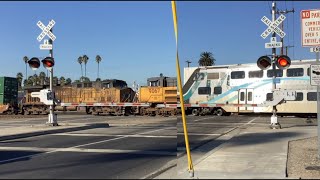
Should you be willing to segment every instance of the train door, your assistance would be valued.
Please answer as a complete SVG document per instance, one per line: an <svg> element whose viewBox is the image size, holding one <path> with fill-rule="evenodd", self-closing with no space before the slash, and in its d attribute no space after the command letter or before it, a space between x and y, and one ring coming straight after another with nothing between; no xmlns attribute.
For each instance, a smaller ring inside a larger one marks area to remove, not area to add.
<svg viewBox="0 0 320 180"><path fill-rule="evenodd" d="M253 89L240 89L239 92L239 97L238 95L239 100L239 104L253 104ZM241 112L253 112L253 107L239 107L238 111Z"/></svg>

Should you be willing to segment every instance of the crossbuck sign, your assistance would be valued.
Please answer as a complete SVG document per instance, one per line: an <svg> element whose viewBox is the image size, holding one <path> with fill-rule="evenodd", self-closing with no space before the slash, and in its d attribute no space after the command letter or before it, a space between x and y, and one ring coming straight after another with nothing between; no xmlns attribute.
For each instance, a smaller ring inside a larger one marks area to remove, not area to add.
<svg viewBox="0 0 320 180"><path fill-rule="evenodd" d="M267 25L268 27L261 35L262 38L264 39L270 34L273 32L277 33L282 39L286 34L286 33L282 31L279 27L276 26L278 26L283 22L286 17L285 16L281 14L275 21L272 21L270 20L265 16L262 17L261 21Z"/></svg>
<svg viewBox="0 0 320 180"><path fill-rule="evenodd" d="M43 37L44 38L47 34L49 38L53 41L57 38L54 35L50 30L55 24L55 21L53 20L51 20L48 25L49 26L45 26L41 21L38 21L37 25L41 30L42 28L42 32L37 38L37 39L39 42L42 41Z"/></svg>

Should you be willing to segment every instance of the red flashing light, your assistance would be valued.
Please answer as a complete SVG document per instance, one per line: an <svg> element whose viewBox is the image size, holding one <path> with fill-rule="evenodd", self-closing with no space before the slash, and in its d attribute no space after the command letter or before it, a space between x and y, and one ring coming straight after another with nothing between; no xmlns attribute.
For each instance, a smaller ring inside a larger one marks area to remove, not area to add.
<svg viewBox="0 0 320 180"><path fill-rule="evenodd" d="M280 58L278 59L279 65L284 66L286 66L288 63L286 59Z"/></svg>
<svg viewBox="0 0 320 180"><path fill-rule="evenodd" d="M46 64L47 67L52 67L53 65L53 63L49 61L45 61L44 64Z"/></svg>
<svg viewBox="0 0 320 180"><path fill-rule="evenodd" d="M289 68L289 67L291 63L291 61L289 57L284 55L282 55L278 57L276 63L277 67L280 69L285 69Z"/></svg>
<svg viewBox="0 0 320 180"><path fill-rule="evenodd" d="M50 57L46 57L46 58L42 60L42 62L45 68L50 68L51 69L54 65L54 59Z"/></svg>

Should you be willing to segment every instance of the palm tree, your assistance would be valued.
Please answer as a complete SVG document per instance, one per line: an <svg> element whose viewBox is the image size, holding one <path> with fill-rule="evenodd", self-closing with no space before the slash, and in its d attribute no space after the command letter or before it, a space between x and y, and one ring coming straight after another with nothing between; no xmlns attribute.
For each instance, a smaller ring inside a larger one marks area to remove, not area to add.
<svg viewBox="0 0 320 180"><path fill-rule="evenodd" d="M40 85L44 85L45 83L46 73L42 71L42 72L39 73L39 75Z"/></svg>
<svg viewBox="0 0 320 180"><path fill-rule="evenodd" d="M66 84L66 80L65 77L61 76L60 79L60 86L64 86Z"/></svg>
<svg viewBox="0 0 320 180"><path fill-rule="evenodd" d="M81 78L83 75L83 71L82 66L83 58L80 56L78 59L78 63L80 64L81 68Z"/></svg>
<svg viewBox="0 0 320 180"><path fill-rule="evenodd" d="M28 77L27 74L27 65L29 60L27 56L24 56L23 59L24 63L25 61L26 68L26 72L25 77L27 78Z"/></svg>
<svg viewBox="0 0 320 180"><path fill-rule="evenodd" d="M199 64L199 66L210 66L214 65L216 60L214 58L211 52L203 52L200 54L200 58L198 62Z"/></svg>
<svg viewBox="0 0 320 180"><path fill-rule="evenodd" d="M102 59L100 55L97 55L96 57L96 61L98 65L98 73L97 78L99 78L99 63L100 63Z"/></svg>
<svg viewBox="0 0 320 180"><path fill-rule="evenodd" d="M23 74L20 72L18 72L16 76L18 83L18 88L21 89L23 77Z"/></svg>
<svg viewBox="0 0 320 180"><path fill-rule="evenodd" d="M83 62L85 65L85 77L87 77L86 74L86 65L89 59L90 58L86 55L83 55Z"/></svg>

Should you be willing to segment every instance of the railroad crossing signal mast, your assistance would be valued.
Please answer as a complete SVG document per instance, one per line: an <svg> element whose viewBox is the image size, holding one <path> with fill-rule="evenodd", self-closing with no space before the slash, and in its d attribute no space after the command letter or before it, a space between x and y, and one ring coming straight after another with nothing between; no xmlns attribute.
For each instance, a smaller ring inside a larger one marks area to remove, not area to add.
<svg viewBox="0 0 320 180"><path fill-rule="evenodd" d="M281 14L276 20L276 4L274 1L272 4L272 21L271 21L265 16L260 20L268 26L268 27L261 35L261 37L265 39L268 35L272 33L272 35L270 43L265 43L265 48L272 48L272 60L270 57L266 56L261 56L257 61L257 65L260 69L265 70L271 67L272 65L273 75L273 82L272 91L275 92L276 88L276 66L280 69L286 69L290 66L291 62L290 58L288 56L284 55L277 56L276 53L276 48L278 48L282 47L282 42L277 42L276 39L276 34L277 34L282 38L287 34L277 27L283 22L286 17ZM277 114L276 116L277 109L275 104L273 107L273 114L271 117L271 121L270 128L274 129L278 129L282 127L281 126L277 119Z"/></svg>
<svg viewBox="0 0 320 180"><path fill-rule="evenodd" d="M43 59L42 60L43 65L46 69L50 71L50 87L49 91L46 91L51 98L50 98L51 100L54 96L53 87L53 67L55 63L53 56L53 51L52 44L53 42L56 38L54 34L52 32L52 28L55 24L55 20L51 20L47 26L43 25L42 21L38 21L37 25L42 31L40 35L36 38L40 43L46 35L47 36L51 39L49 40L44 40L44 44L41 44L40 47L41 50L49 50L49 56ZM54 105L53 103L49 103L50 107L50 112L48 116L48 120L47 124L54 126L58 126L56 115L54 113ZM40 66L40 60L36 57L32 57L28 62L29 66L34 70L38 69Z"/></svg>

